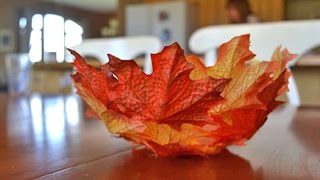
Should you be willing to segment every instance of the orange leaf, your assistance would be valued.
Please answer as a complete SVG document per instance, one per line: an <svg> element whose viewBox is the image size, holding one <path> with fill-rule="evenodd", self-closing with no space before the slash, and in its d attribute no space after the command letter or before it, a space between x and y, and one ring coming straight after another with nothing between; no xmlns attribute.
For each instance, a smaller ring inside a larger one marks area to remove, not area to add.
<svg viewBox="0 0 320 180"><path fill-rule="evenodd" d="M253 59L255 55L249 50L250 43L248 34L236 37L224 44L219 49L219 54L217 64L211 67L206 67L200 63L200 59L193 56L187 57L188 62L194 64L196 69L192 71L190 75L192 79L199 79L208 77L219 78L230 78L231 80L221 94L226 100L221 104L212 108L209 112L215 121L220 127L214 132L215 136L219 137L221 142L226 144L241 142L249 138L262 126L270 112L282 102L275 101L275 98L286 91L288 78L290 74L286 67L287 62L296 56L289 53L286 49L282 51L280 47L276 49L274 54L269 62L264 61L260 62Z"/></svg>
<svg viewBox="0 0 320 180"><path fill-rule="evenodd" d="M203 130L202 126L212 123L212 119L207 113L209 109L223 102L220 93L230 80L220 79L206 78L194 81L189 78L189 74L193 70L193 66L186 61L183 51L177 43L165 48L161 53L152 55L153 71L151 75L144 74L137 64L132 60L123 61L113 56L109 55L109 62L101 67L101 71L97 70L89 65L76 52L71 51L76 58L74 63L77 73L72 76L79 93L93 109L100 119L104 120L109 130L114 133L133 141L147 146L160 155L174 155L182 153L189 154L205 154L218 148L209 146L212 144L205 144L198 142L203 140L204 136L209 136L207 131Z"/></svg>
<svg viewBox="0 0 320 180"><path fill-rule="evenodd" d="M290 74L285 66L294 56L286 50L281 51L281 47L277 48L270 62L260 62L251 59L256 55L249 51L249 34L234 38L220 47L217 65L210 67L205 67L199 58L192 56L185 56L183 50L176 43L165 48L162 52L152 55L153 73L147 76L133 60L121 60L109 54L109 62L98 70L87 64L83 58L75 52L71 51L75 58L74 65L77 71L72 77L78 92L90 106L98 117L104 121L110 132L126 139L146 146L158 155L171 156L186 154L206 155L218 153L226 146L232 144L241 144L252 136L266 120L269 113L280 104L275 98L287 90L287 81Z"/></svg>

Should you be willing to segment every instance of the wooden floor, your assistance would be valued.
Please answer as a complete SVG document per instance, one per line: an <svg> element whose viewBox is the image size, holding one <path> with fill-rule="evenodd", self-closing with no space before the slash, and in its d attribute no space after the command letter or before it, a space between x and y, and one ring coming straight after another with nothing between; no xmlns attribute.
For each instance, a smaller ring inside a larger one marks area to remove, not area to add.
<svg viewBox="0 0 320 180"><path fill-rule="evenodd" d="M270 115L267 122L250 141L248 141L246 146L232 146L218 155L207 158L199 157L186 157L168 158L156 157L149 151L139 146L134 146L121 139L114 137L107 132L102 122L84 118L81 101L75 96L36 96L15 98L2 94L0 98L0 179L111 179L236 179L320 179L320 108L296 108L289 106L285 106Z"/></svg>

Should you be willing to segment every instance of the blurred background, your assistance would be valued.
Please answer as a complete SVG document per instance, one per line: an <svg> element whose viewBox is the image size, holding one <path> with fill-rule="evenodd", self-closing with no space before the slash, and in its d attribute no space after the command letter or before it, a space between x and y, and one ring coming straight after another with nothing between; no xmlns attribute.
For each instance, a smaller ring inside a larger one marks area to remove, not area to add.
<svg viewBox="0 0 320 180"><path fill-rule="evenodd" d="M10 76L23 76L19 81L27 81L31 85L27 87L29 93L38 93L46 95L69 94L73 92L69 76L72 70L71 62L73 58L65 48L75 48L89 40L106 40L145 35L153 36L159 39L162 47L176 41L189 53L188 41L192 33L197 29L208 26L235 23L246 23L232 20L232 7L227 0L89 0L9 0L11 1L1 0L0 7L0 91L4 93L9 92L8 77L13 66L19 66L20 70L26 69L31 72L24 75L15 74ZM320 0L249 0L249 12L248 17L254 14L256 23L279 22L283 21L320 19ZM320 66L318 52L320 51L316 48L309 52L312 56L307 56L298 65L293 68L298 83L300 94L303 104L315 106L319 104L320 80L319 72ZM8 55L13 53L25 54L29 56L30 64L8 65ZM86 53L86 57L92 64L96 66L107 61L107 58L103 59L93 53ZM138 61L145 58L144 54L135 53L134 57L140 66L145 66L144 60ZM134 46L138 46L142 41L136 40ZM125 47L123 51L129 51L129 46ZM96 46L88 46L94 50ZM11 69L7 70L9 65Z"/></svg>

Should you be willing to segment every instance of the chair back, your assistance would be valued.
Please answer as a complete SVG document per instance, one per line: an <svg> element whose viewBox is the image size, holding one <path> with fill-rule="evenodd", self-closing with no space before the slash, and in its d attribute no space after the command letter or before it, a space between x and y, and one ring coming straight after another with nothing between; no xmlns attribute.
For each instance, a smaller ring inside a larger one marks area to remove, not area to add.
<svg viewBox="0 0 320 180"><path fill-rule="evenodd" d="M81 44L71 48L75 50L83 56L88 56L97 58L102 64L108 62L107 54L111 54L119 58L124 59L132 59L142 54L146 55L144 66L144 71L149 74L152 72L152 66L150 57L150 53L158 53L162 47L161 42L158 37L152 36L133 36L129 37L104 38L89 39L85 39Z"/></svg>
<svg viewBox="0 0 320 180"><path fill-rule="evenodd" d="M288 48L289 51L300 55L289 63L289 67L295 65L299 58L306 52L315 47L320 45L320 20L305 20L303 21L296 21L276 22L253 24L227 25L210 26L199 29L192 34L189 41L189 49L195 53L204 55L204 60L206 65L211 65L215 64L217 57L217 48L223 43L231 39L232 37L244 34L250 34L251 45L250 50L257 54L256 58L260 60L270 60L273 52L279 45ZM300 100L298 91L293 76L289 80L289 87L290 91L288 94L289 103L293 105L300 105Z"/></svg>

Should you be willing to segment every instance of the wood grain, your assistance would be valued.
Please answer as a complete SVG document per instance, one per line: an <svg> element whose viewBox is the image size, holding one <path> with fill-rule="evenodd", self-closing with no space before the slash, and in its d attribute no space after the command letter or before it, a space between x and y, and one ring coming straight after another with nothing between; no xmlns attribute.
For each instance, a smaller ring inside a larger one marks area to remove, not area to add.
<svg viewBox="0 0 320 180"><path fill-rule="evenodd" d="M2 94L0 100L0 179L30 179L34 178L43 179L320 179L320 173L320 108L297 108L285 105L270 115L267 122L245 146L232 146L217 155L208 157L182 157L170 158L156 157L149 151L139 146L135 149L123 140L112 137L106 131L104 126L100 121L84 119L81 105L76 96L57 96L43 97L35 95L27 98L15 98Z"/></svg>
<svg viewBox="0 0 320 180"><path fill-rule="evenodd" d="M72 166L104 157L111 154L118 153L131 147L124 140L113 137L107 133L103 123L97 120L88 120L83 118L82 108L76 104L79 102L76 97L66 96L55 96L47 97L33 96L29 98L10 98L5 95L0 95L0 109L1 119L0 136L0 179L7 179L8 177L18 179L28 179L40 176L57 171Z"/></svg>

